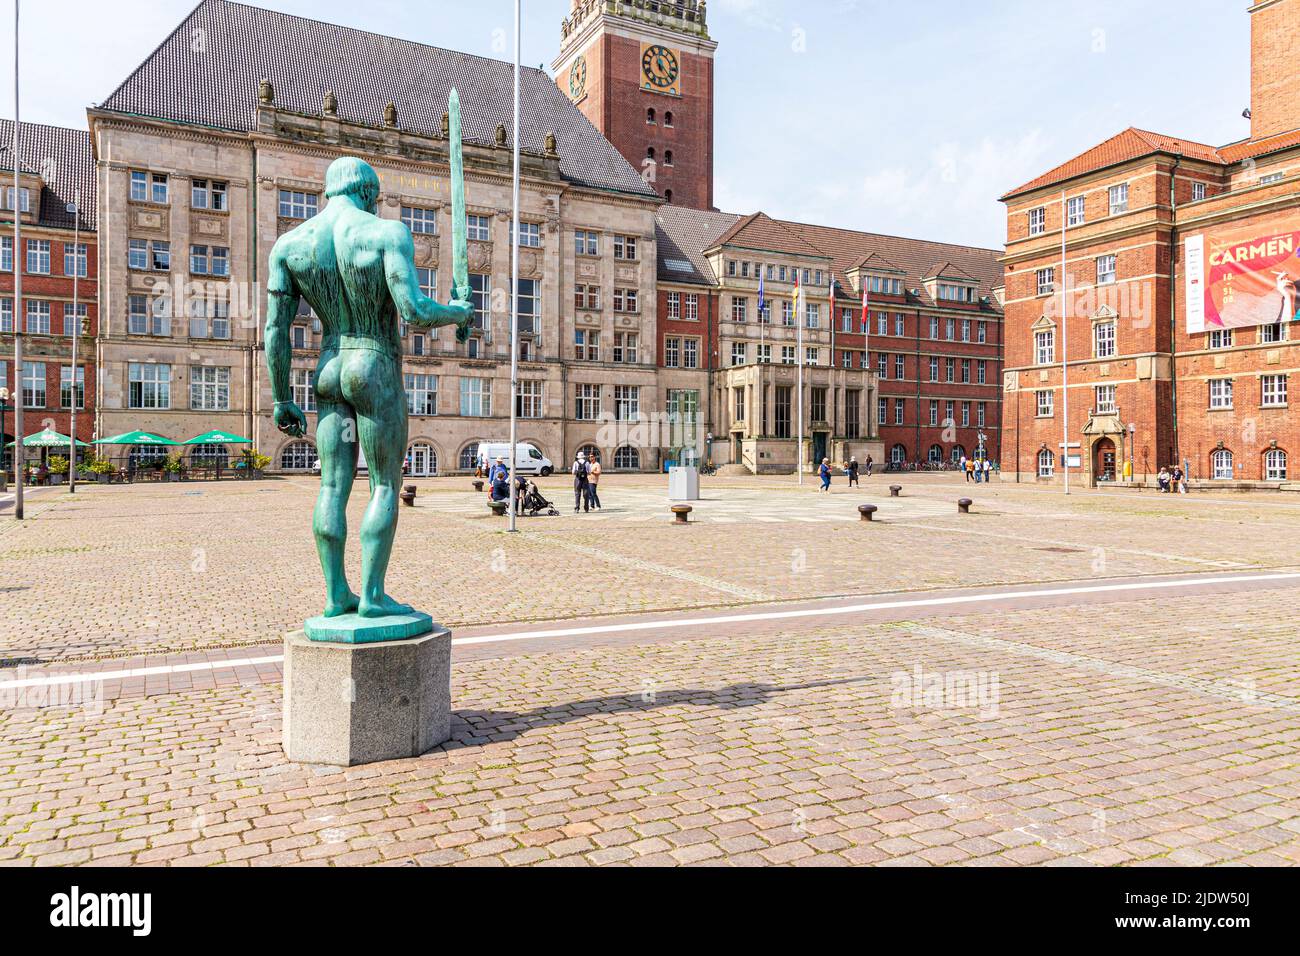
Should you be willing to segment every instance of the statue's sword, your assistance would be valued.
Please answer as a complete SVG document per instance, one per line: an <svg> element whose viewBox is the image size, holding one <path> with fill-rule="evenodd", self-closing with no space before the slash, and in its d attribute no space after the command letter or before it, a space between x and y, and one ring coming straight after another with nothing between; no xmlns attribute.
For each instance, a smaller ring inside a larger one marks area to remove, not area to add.
<svg viewBox="0 0 1300 956"><path fill-rule="evenodd" d="M470 300L470 291L468 276L467 227L462 145L462 125L458 94L453 87L449 97L449 145L452 203L452 300Z"/></svg>

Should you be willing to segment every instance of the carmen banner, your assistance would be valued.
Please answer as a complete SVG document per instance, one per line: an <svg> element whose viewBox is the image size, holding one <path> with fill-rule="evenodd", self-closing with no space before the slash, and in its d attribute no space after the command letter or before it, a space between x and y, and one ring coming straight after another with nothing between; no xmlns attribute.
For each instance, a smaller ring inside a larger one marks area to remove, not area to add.
<svg viewBox="0 0 1300 956"><path fill-rule="evenodd" d="M1256 228L1219 234L1205 233L1185 239L1185 265L1187 332L1197 333L1211 330L1263 325L1296 320L1300 300L1296 292L1300 276L1300 231L1285 231L1260 234Z"/></svg>

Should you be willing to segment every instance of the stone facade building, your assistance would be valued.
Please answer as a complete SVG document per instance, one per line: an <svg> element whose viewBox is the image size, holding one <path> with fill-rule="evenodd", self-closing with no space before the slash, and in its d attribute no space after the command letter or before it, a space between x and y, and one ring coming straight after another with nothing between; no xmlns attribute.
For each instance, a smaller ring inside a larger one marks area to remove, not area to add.
<svg viewBox="0 0 1300 956"><path fill-rule="evenodd" d="M1219 148L1131 128L1003 196L1008 212L1006 267L1007 364L1003 479L1062 483L1068 449L1075 478L1091 484L1153 482L1161 467L1181 466L1192 481L1211 485L1281 487L1295 484L1292 457L1300 447L1300 425L1287 413L1289 380L1300 367L1295 286L1300 274L1300 107L1294 93L1300 70L1294 51L1300 0L1267 0L1250 6L1252 34L1252 137Z"/></svg>
<svg viewBox="0 0 1300 956"><path fill-rule="evenodd" d="M0 175L0 320L0 385L12 393L3 423L0 453L7 468L12 450L2 447L15 439L13 407L21 397L24 409L24 432L28 435L48 427L69 435L72 403L77 400L77 437L84 442L93 438L96 386L95 339L98 327L95 180L88 135L82 130L22 123L19 202L14 203L12 154L13 120L0 120ZM21 217L23 249L16 262L23 270L23 304L15 310L13 224L15 204ZM14 331L23 334L24 369L14 369ZM68 206L80 197L80 237L74 234L74 216ZM72 358L74 325L80 324L75 373Z"/></svg>

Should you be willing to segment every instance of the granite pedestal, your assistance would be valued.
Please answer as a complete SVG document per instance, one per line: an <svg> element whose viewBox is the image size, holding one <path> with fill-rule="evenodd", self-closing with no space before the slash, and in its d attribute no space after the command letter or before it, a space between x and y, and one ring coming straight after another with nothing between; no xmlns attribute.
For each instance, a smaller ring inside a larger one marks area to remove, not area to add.
<svg viewBox="0 0 1300 956"><path fill-rule="evenodd" d="M450 683L451 631L434 624L430 633L404 640L363 643L338 643L310 640L302 630L285 636L284 683L283 746L289 761L347 766L418 756L450 739Z"/></svg>

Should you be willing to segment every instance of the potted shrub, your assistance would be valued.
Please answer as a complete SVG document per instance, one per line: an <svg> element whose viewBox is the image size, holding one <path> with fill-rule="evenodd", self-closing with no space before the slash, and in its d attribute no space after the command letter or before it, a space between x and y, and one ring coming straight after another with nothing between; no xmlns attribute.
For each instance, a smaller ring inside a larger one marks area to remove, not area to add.
<svg viewBox="0 0 1300 956"><path fill-rule="evenodd" d="M109 483L115 469L110 459L102 457L95 457L90 459L86 466L87 471L94 476L95 480L99 483Z"/></svg>
<svg viewBox="0 0 1300 956"><path fill-rule="evenodd" d="M53 455L48 458L48 466L51 484L58 485L63 484L68 473L69 465L69 459L63 456Z"/></svg>
<svg viewBox="0 0 1300 956"><path fill-rule="evenodd" d="M252 451L249 457L249 461L254 479L263 477L264 468L271 463L271 457Z"/></svg>
<svg viewBox="0 0 1300 956"><path fill-rule="evenodd" d="M185 465L182 457L179 453L168 457L161 466L166 474L166 480L170 482L180 480L185 470Z"/></svg>

